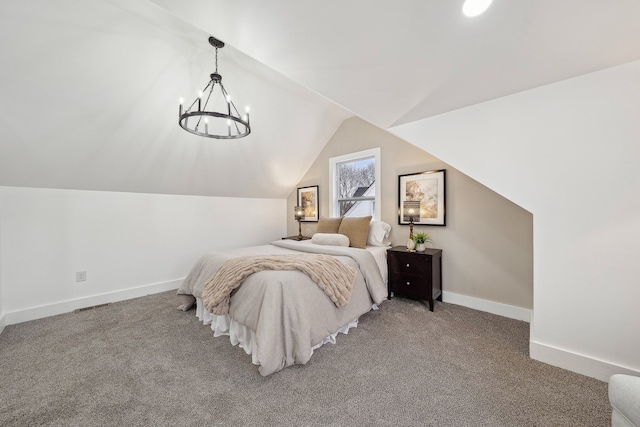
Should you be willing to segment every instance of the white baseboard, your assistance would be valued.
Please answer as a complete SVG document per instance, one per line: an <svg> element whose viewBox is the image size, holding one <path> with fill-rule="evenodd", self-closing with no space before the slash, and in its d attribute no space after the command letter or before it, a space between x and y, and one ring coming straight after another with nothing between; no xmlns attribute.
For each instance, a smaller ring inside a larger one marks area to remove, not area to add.
<svg viewBox="0 0 640 427"><path fill-rule="evenodd" d="M640 370L636 370L597 359L570 351L530 340L530 358L554 366L607 382L612 374L624 374L640 376ZM531 322L532 310L449 292L443 292L443 301L446 302L519 320Z"/></svg>
<svg viewBox="0 0 640 427"><path fill-rule="evenodd" d="M568 370L603 381L608 382L609 378L614 374L624 374L640 376L640 371L628 368L559 348L549 345L533 341L530 341L530 357L535 360L554 366Z"/></svg>
<svg viewBox="0 0 640 427"><path fill-rule="evenodd" d="M445 291L443 293L443 302L459 305L478 310L530 323L532 310L520 307L505 304L482 299L454 293Z"/></svg>
<svg viewBox="0 0 640 427"><path fill-rule="evenodd" d="M183 279L152 284L124 290L71 300L35 307L5 313L4 317L0 321L1 326L15 324L70 312L77 309L111 303L176 289L181 285Z"/></svg>
<svg viewBox="0 0 640 427"><path fill-rule="evenodd" d="M0 334L2 333L6 325L5 321L5 317L4 313L0 313Z"/></svg>

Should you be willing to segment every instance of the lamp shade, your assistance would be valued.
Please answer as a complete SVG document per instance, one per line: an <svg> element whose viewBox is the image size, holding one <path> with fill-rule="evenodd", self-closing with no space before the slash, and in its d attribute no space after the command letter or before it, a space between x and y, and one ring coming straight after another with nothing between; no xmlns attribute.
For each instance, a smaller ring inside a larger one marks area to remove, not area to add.
<svg viewBox="0 0 640 427"><path fill-rule="evenodd" d="M420 201L403 201L403 221L412 222L420 222Z"/></svg>
<svg viewBox="0 0 640 427"><path fill-rule="evenodd" d="M305 218L304 210L303 207L299 206L294 206L294 217L296 221L299 221Z"/></svg>

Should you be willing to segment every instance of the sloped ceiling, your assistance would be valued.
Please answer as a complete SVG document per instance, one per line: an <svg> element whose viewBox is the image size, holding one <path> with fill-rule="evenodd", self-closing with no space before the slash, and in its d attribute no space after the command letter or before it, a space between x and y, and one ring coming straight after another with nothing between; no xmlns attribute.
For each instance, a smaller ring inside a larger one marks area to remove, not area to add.
<svg viewBox="0 0 640 427"><path fill-rule="evenodd" d="M303 87L228 45L219 53L219 68L227 88L240 108L250 104L252 114L252 134L240 140L218 140L200 137L187 133L178 126L178 101L181 96L191 102L204 86L215 66L214 51L208 43L209 34L147 1L58 0L10 1L0 2L0 50L3 64L0 82L0 185L15 186L237 197L285 198L344 119L353 116L350 112Z"/></svg>
<svg viewBox="0 0 640 427"><path fill-rule="evenodd" d="M590 72L640 59L640 0L545 0L527 1L495 0L486 14L471 20L460 13L463 1L386 0L309 2L289 0L60 0L0 1L0 51L3 63L0 82L0 185L225 196L286 198L341 122L354 114L384 129ZM236 141L209 140L186 133L177 126L177 100L181 95L188 99L204 85L213 65L212 49L206 41L210 33L228 44L220 53L220 70L235 101L252 106L252 135Z"/></svg>
<svg viewBox="0 0 640 427"><path fill-rule="evenodd" d="M640 0L537 0L529 1L495 0L485 14L470 20L461 13L464 0L362 0L358 1L328 0L317 2L285 0L190 0L151 0L163 7L208 31L213 31L242 51L295 81L337 102L363 118L383 128L413 121L631 61L640 59L640 24Z"/></svg>

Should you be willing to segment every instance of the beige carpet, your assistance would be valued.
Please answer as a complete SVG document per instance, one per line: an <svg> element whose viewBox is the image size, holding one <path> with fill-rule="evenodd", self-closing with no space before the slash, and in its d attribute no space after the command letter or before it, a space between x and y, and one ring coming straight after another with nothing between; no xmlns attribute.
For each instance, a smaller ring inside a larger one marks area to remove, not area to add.
<svg viewBox="0 0 640 427"><path fill-rule="evenodd" d="M267 378L261 377L244 351L231 345L227 337L213 338L210 328L200 325L192 311L186 313L175 310L178 300L172 291L74 314L67 314L7 327L0 337L0 426L54 425L63 426L133 425L238 426L251 425L320 426L607 426L611 416L605 383L528 359L528 324L449 304L437 303L433 314L421 304L397 298L382 304L380 310L362 316L358 328L316 351L307 365L288 368Z"/></svg>

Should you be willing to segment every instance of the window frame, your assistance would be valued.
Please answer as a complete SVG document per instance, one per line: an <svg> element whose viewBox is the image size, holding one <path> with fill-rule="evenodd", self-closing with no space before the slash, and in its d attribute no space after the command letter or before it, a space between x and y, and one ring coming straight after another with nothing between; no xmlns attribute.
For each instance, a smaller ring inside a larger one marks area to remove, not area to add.
<svg viewBox="0 0 640 427"><path fill-rule="evenodd" d="M329 187L329 208L331 217L340 217L338 198L339 193L337 177L338 165L342 163L353 162L373 157L375 164L375 184L374 211L372 220L380 220L381 216L381 176L380 147L329 158L329 177L331 181ZM371 200L370 196L363 199Z"/></svg>

